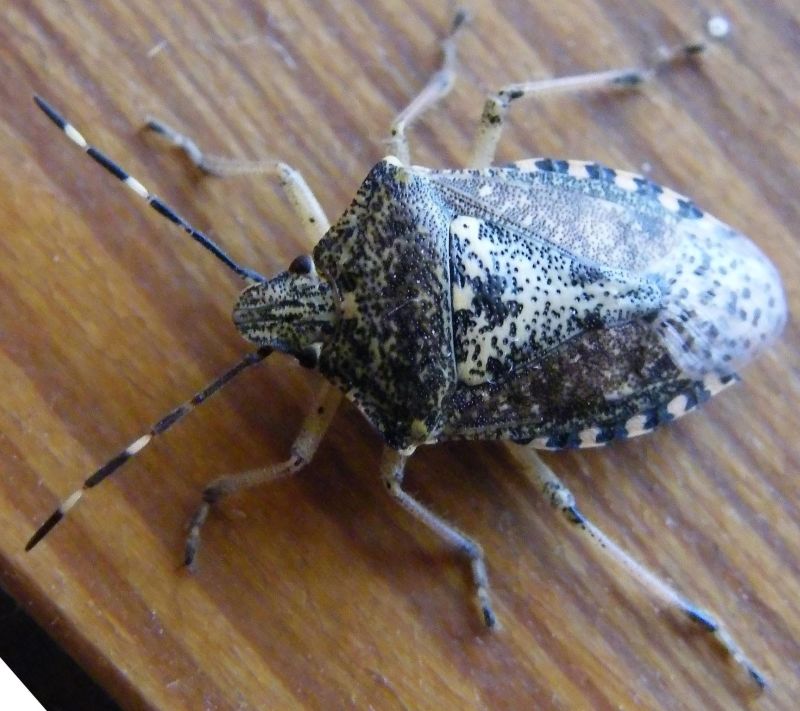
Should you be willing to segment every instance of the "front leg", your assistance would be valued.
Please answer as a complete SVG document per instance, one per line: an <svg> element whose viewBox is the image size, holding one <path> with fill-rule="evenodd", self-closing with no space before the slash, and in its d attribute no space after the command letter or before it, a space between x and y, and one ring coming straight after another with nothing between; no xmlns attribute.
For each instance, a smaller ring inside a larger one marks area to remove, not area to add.
<svg viewBox="0 0 800 711"><path fill-rule="evenodd" d="M311 410L304 421L300 432L290 449L290 457L282 463L221 477L209 483L202 492L201 502L191 520L185 547L184 562L185 566L191 566L196 557L200 542L200 531L208 516L212 507L223 498L233 493L276 481L294 474L304 467L313 457L331 422L342 399L342 393L331 384L325 383Z"/></svg>
<svg viewBox="0 0 800 711"><path fill-rule="evenodd" d="M285 163L274 159L246 160L213 155L203 152L194 140L163 122L151 117L146 121L145 128L162 136L167 142L184 152L190 161L206 174L218 177L228 177L244 175L270 175L278 178L285 193L306 234L311 246L315 245L330 227L328 220L316 197L300 172Z"/></svg>
<svg viewBox="0 0 800 711"><path fill-rule="evenodd" d="M466 556L470 562L475 589L475 593L484 623L490 628L497 628L497 620L491 602L484 554L480 545L421 504L402 488L405 464L412 452L402 453L393 449L385 447L381 467L381 477L390 496L446 543Z"/></svg>

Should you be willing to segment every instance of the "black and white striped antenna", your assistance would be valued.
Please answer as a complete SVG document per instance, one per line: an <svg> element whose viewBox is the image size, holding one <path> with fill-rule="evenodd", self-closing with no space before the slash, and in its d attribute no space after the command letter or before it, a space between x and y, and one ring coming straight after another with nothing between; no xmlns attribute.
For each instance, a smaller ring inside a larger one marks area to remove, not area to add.
<svg viewBox="0 0 800 711"><path fill-rule="evenodd" d="M271 347L263 347L246 355L236 364L181 405L175 408L163 417L144 434L135 440L126 448L110 459L85 480L82 486L63 500L58 507L35 532L26 545L25 550L29 551L41 541L63 518L67 513L82 497L86 490L94 487L118 470L122 465L141 451L156 437L162 434L247 368L260 362L272 352ZM169 206L147 190L143 185L100 151L89 144L81 134L43 99L35 95L36 104L66 135L92 158L131 189L159 213L182 228L194 239L240 276L248 280L261 282L266 281L265 277L236 263L210 238L193 227Z"/></svg>
<svg viewBox="0 0 800 711"><path fill-rule="evenodd" d="M262 347L256 351L249 353L234 366L197 393L193 397L164 416L144 434L135 440L126 448L110 459L85 480L82 486L63 500L58 507L38 529L25 546L25 550L29 551L43 539L63 518L67 513L82 497L85 491L96 486L119 469L122 465L141 451L156 437L162 434L247 368L258 363L269 355L273 350L269 347Z"/></svg>
<svg viewBox="0 0 800 711"><path fill-rule="evenodd" d="M179 226L196 241L241 277L256 282L263 282L267 279L258 273L237 263L207 235L196 229L172 208L155 195L151 193L135 178L95 147L89 144L80 132L41 97L34 96L35 103L66 135L95 161L122 182L160 214Z"/></svg>

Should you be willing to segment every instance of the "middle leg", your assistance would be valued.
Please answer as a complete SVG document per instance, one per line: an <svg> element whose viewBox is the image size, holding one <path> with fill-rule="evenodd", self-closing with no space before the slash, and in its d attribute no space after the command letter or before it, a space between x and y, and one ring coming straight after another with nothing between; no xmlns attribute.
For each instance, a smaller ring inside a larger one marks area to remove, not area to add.
<svg viewBox="0 0 800 711"><path fill-rule="evenodd" d="M484 554L480 545L424 506L402 488L405 464L410 454L396 451L386 446L382 459L381 468L382 481L391 497L436 535L469 559L475 588L475 593L484 623L489 628L497 628L497 620L491 602Z"/></svg>
<svg viewBox="0 0 800 711"><path fill-rule="evenodd" d="M449 35L440 43L443 57L440 69L433 74L425 86L395 118L390 128L390 152L398 158L403 165L410 165L410 152L405 130L424 113L449 93L455 81L456 49L457 36L470 17L462 8L456 13Z"/></svg>

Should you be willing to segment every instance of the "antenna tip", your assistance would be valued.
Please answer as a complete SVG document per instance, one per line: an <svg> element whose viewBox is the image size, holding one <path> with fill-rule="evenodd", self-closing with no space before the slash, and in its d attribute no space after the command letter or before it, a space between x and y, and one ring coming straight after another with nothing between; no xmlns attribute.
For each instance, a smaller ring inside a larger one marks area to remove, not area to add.
<svg viewBox="0 0 800 711"><path fill-rule="evenodd" d="M25 551L28 552L36 546L61 520L64 515L61 508L57 508L50 516L39 528L33 535L25 546Z"/></svg>
<svg viewBox="0 0 800 711"><path fill-rule="evenodd" d="M34 95L33 98L36 104L60 129L64 130L67 124L66 120L47 102L38 95Z"/></svg>

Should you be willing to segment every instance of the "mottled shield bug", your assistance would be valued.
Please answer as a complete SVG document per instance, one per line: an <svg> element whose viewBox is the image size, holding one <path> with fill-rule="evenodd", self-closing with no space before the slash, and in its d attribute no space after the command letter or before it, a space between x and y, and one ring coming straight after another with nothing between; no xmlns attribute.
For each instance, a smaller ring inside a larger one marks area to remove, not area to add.
<svg viewBox="0 0 800 711"><path fill-rule="evenodd" d="M82 496L239 372L277 349L328 378L285 462L253 472L224 477L209 484L191 524L185 555L187 565L196 557L201 529L213 504L225 495L295 473L311 460L344 394L352 400L385 440L382 477L389 494L419 520L469 559L482 618L490 628L496 625L481 546L411 497L402 487L405 463L418 446L456 439L503 439L545 450L596 446L645 433L691 410L735 380L737 371L780 333L787 311L780 280L773 266L746 237L699 209L692 201L641 176L590 162L538 159L490 167L509 104L547 91L635 87L668 63L700 52L696 43L665 52L644 69L623 69L505 87L486 101L469 170L437 170L411 165L405 129L451 89L456 36L465 19L461 13L444 45L444 65L392 126L393 153L370 170L351 204L332 227L300 174L278 161L247 163L206 156L191 140L157 120L148 124L209 173L268 172L278 177L317 248L293 261L288 270L270 279L239 264L97 149L42 99L36 104L84 151L248 282L234 309L234 324L258 349L184 405L175 409L86 480L35 533L26 547L30 550ZM539 460L533 472L552 504L659 596L715 636L760 686L764 680L723 627L710 615L688 601L627 556L580 512L569 489Z"/></svg>

